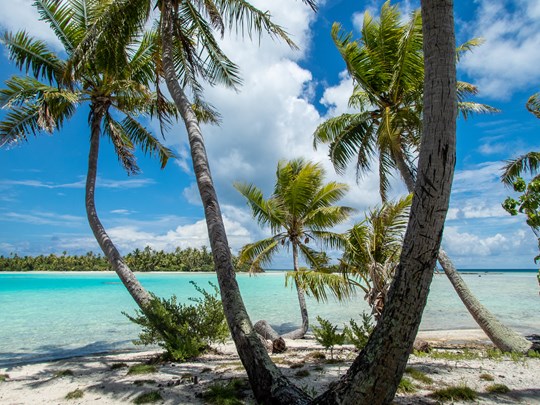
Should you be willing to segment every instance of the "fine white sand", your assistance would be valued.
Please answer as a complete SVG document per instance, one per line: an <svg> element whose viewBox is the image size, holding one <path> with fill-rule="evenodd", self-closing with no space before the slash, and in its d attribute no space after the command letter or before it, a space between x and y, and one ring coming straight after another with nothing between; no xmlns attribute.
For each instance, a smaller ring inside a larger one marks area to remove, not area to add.
<svg viewBox="0 0 540 405"><path fill-rule="evenodd" d="M157 364L157 372L143 375L128 375L128 369L133 365L148 361L156 355L155 351L79 357L60 361L31 364L0 369L0 374L7 374L6 380L0 383L0 404L123 404L131 402L140 395L152 391L158 391L163 400L156 403L175 404L207 404L202 396L211 384L224 383L233 378L245 379L245 374L232 343L217 347L216 352L207 354L190 362ZM498 359L478 358L470 360L441 359L433 357L417 357L412 355L408 365L419 370L432 379L431 383L418 382L406 373L405 377L413 382L416 388L414 393L399 393L394 402L400 404L432 404L439 403L428 395L438 389L456 385L466 385L478 392L478 399L473 403L490 404L501 403L540 404L540 358L515 359L504 357ZM313 395L323 392L329 384L345 372L357 354L348 346L335 348L334 355L337 361L328 361L330 353L326 353L327 359L317 359L324 350L311 338L295 341L287 341L288 351L271 357L292 381ZM419 338L429 341L436 351L457 353L461 352L485 354L487 338L480 330L444 331L420 332ZM504 384L511 390L506 394L487 393L486 388L493 384ZM77 399L66 399L67 394L78 389L82 391L82 397ZM250 404L255 403L250 390L246 389L243 401Z"/></svg>

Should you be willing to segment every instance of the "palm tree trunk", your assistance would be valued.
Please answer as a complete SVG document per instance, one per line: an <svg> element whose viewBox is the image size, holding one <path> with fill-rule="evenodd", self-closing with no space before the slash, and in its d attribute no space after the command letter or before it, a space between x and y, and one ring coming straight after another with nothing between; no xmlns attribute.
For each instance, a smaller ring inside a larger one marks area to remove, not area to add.
<svg viewBox="0 0 540 405"><path fill-rule="evenodd" d="M332 388L314 402L321 404L389 404L393 399L410 354L426 302L440 244L449 201L455 161L456 97L455 50L452 0L422 1L422 10L425 60L424 125L422 144L419 157L418 179L415 187L410 217L404 241L400 262L381 317L366 346L343 378Z"/></svg>
<svg viewBox="0 0 540 405"><path fill-rule="evenodd" d="M497 348L504 352L526 352L531 349L532 343L502 323L484 306L480 302L471 292L462 278L457 271L451 260L443 249L441 248L438 256L438 260L446 275L463 303L476 322ZM396 161L398 168L407 186L409 192L413 192L414 188L414 179L403 159L399 165L399 157ZM409 186L413 183L413 187Z"/></svg>
<svg viewBox="0 0 540 405"><path fill-rule="evenodd" d="M112 241L106 232L97 214L95 203L95 188L97 172L97 166L99 151L99 147L101 128L101 121L107 107L92 104L91 108L94 109L91 120L91 137L86 184L86 194L85 199L87 216L89 224L96 239L100 247L122 282L143 312L152 299L150 295L139 282L133 273L124 262L120 254Z"/></svg>
<svg viewBox="0 0 540 405"><path fill-rule="evenodd" d="M298 283L295 279L295 284L299 303L302 321L302 326L298 329L285 334L281 337L288 339L303 339L308 330L309 326L309 321L307 307L305 297L305 291L299 287ZM295 272L299 270L298 261L298 247L296 243L293 243L293 269Z"/></svg>
<svg viewBox="0 0 540 405"><path fill-rule="evenodd" d="M174 64L172 43L174 31L173 22L175 18L173 0L162 1L161 21L163 74L168 88L186 126L196 180L203 204L211 247L225 314L237 350L247 374L257 401L263 404L307 404L310 397L289 381L273 363L252 324L244 305L239 289L232 264L230 250L218 201L210 171L203 138L197 119L185 94L178 82Z"/></svg>
<svg viewBox="0 0 540 405"><path fill-rule="evenodd" d="M442 248L439 252L438 260L461 300L477 323L495 345L499 349L504 352L520 352L525 353L532 348L532 343L502 323L490 312L486 309L472 293L456 270L452 262Z"/></svg>

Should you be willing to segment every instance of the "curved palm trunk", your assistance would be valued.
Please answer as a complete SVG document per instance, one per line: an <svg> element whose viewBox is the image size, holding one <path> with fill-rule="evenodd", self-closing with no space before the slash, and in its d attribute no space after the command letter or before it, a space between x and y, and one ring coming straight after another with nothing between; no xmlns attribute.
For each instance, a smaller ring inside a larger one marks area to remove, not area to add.
<svg viewBox="0 0 540 405"><path fill-rule="evenodd" d="M461 300L477 323L495 345L499 349L504 352L520 352L524 353L532 348L532 343L502 323L490 312L484 307L472 293L456 270L452 262L445 252L441 249L439 252L438 260Z"/></svg>
<svg viewBox="0 0 540 405"><path fill-rule="evenodd" d="M295 284L299 303L302 321L302 325L301 328L285 334L281 337L288 339L302 339L308 331L309 325L309 321L307 307L305 297L305 291L299 287L298 283L295 279ZM293 268L295 272L299 270L298 261L298 246L293 242Z"/></svg>
<svg viewBox="0 0 540 405"><path fill-rule="evenodd" d="M95 205L95 188L97 172L97 165L99 152L100 132L101 120L105 112L106 107L97 107L94 104L90 107L94 109L91 120L91 137L86 184L86 189L85 202L88 221L94 235L100 247L122 282L143 312L146 307L152 298L136 278L134 274L124 262L121 255L108 235L98 217Z"/></svg>
<svg viewBox="0 0 540 405"><path fill-rule="evenodd" d="M457 271L451 260L443 249L439 250L438 260L446 275L450 281L459 297L471 315L480 327L493 343L496 347L505 352L526 352L531 349L532 343L502 323L484 306L480 302L471 292L462 278ZM399 165L399 159L396 159L399 170L406 183L409 192L414 191L414 185L412 188L408 185L415 183L413 177L404 161Z"/></svg>
<svg viewBox="0 0 540 405"><path fill-rule="evenodd" d="M244 305L236 279L225 229L211 175L202 134L197 119L185 94L178 82L174 64L172 44L173 32L174 5L172 0L162 1L161 25L164 77L168 88L186 126L196 180L203 204L211 248L213 256L225 314L238 353L247 372L252 389L258 402L265 404L304 404L309 402L308 395L291 383L273 363L252 324Z"/></svg>
<svg viewBox="0 0 540 405"><path fill-rule="evenodd" d="M419 159L418 179L415 187L410 216L399 265L380 319L366 346L343 378L330 390L317 399L315 403L334 404L387 404L392 401L403 373L419 327L423 310L425 306L441 240L448 205L455 162L456 94L453 7L452 0L423 1L422 8L425 59L424 126L422 144Z"/></svg>

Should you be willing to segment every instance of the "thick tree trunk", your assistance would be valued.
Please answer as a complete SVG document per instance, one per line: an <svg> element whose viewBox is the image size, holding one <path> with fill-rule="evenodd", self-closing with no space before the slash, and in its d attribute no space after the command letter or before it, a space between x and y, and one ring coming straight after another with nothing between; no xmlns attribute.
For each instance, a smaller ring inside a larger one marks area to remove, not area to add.
<svg viewBox="0 0 540 405"><path fill-rule="evenodd" d="M87 216L89 224L96 239L100 247L110 263L113 269L136 302L139 307L143 311L152 298L136 278L134 274L124 262L121 255L108 235L98 217L95 205L95 189L101 127L101 121L105 113L106 107L92 104L93 112L91 122L91 137L86 186L86 194L85 199Z"/></svg>
<svg viewBox="0 0 540 405"><path fill-rule="evenodd" d="M467 286L463 279L457 271L451 260L443 249L439 250L438 260L446 275L463 303L476 322L497 348L504 352L526 352L531 349L532 343L516 332L503 324L485 307L481 303L472 293ZM414 185L414 179L403 160L403 165L398 165L399 170L407 186L409 193L413 191L414 187L410 187L410 183Z"/></svg>
<svg viewBox="0 0 540 405"><path fill-rule="evenodd" d="M405 236L401 259L380 320L367 344L344 377L330 390L317 399L316 403L335 404L387 404L392 401L414 343L426 302L436 260L449 201L451 185L455 162L456 95L454 27L453 22L453 5L451 0L422 1L425 63L424 124L422 146L420 151L418 177L415 187L409 224Z"/></svg>
<svg viewBox="0 0 540 405"><path fill-rule="evenodd" d="M309 326L309 321L306 301L305 298L305 292L302 288L301 289L295 279L295 285L297 292L301 315L302 322L302 326L298 329L285 334L281 337L288 339L303 339L308 330ZM293 242L293 269L296 273L299 269L298 262L298 246Z"/></svg>
<svg viewBox="0 0 540 405"><path fill-rule="evenodd" d="M471 292L462 278L445 252L441 248L438 259L445 273L451 282L460 298L474 319L498 349L504 352L520 352L525 353L532 348L532 343L499 321L492 313L487 310Z"/></svg>
<svg viewBox="0 0 540 405"><path fill-rule="evenodd" d="M207 226L225 314L238 353L247 372L252 389L258 402L264 404L307 404L310 397L289 381L273 363L252 324L244 305L239 289L232 264L230 250L218 201L211 175L202 134L197 119L185 94L178 82L173 60L173 20L175 16L173 0L162 1L161 26L164 77L168 88L186 126L196 180L203 204Z"/></svg>

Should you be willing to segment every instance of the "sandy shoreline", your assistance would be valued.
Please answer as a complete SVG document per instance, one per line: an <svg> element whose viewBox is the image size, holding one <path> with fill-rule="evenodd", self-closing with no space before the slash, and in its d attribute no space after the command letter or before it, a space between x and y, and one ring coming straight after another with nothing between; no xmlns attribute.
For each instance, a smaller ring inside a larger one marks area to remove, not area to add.
<svg viewBox="0 0 540 405"><path fill-rule="evenodd" d="M208 404L202 396L212 384L225 383L233 378L245 379L245 373L231 342L217 348L216 352L207 354L190 362L157 364L155 373L136 375L128 374L129 367L149 361L156 355L157 351L119 353L89 356L1 368L0 374L7 375L4 382L0 380L0 403L12 405L21 404L60 404L64 403L81 404L124 404L132 401L142 394L157 391L163 399L156 403L175 404ZM466 385L478 392L478 399L474 402L483 404L506 403L540 404L540 358L485 358L487 337L479 330L449 331L426 331L418 333L420 338L429 341L437 353L459 353L455 358L440 358L433 355L426 357L411 356L409 366L421 371L433 381L429 383L419 382L406 373L405 377L415 385L415 393L399 393L395 402L400 404L419 403L438 403L427 395L437 389L450 385ZM322 393L331 381L335 381L349 366L356 354L349 345L335 350L337 362L317 358L325 351L312 338L296 341L288 341L289 350L285 353L271 357L292 381L312 394ZM486 388L493 384L504 384L511 390L506 394L487 393ZM75 399L66 399L66 395L80 389L82 397ZM250 390L246 388L244 403L254 403ZM487 375L494 381L485 381Z"/></svg>

